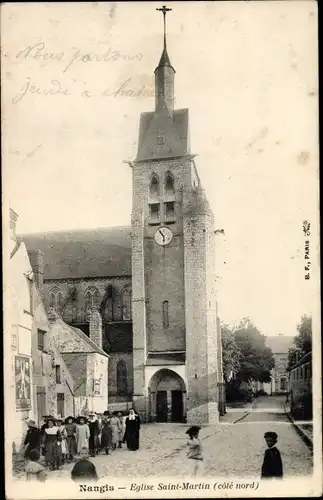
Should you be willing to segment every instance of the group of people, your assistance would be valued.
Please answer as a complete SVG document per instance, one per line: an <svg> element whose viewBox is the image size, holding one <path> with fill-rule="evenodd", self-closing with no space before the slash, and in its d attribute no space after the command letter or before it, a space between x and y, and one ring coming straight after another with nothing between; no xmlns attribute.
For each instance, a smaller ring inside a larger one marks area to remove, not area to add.
<svg viewBox="0 0 323 500"><path fill-rule="evenodd" d="M88 417L82 416L76 418L69 416L65 420L48 415L43 416L44 422L40 429L32 419L27 422L28 429L24 443L24 456L31 468L30 475L34 469L38 469L35 465L43 454L45 460L45 465L51 470L57 470L66 462L72 462L78 454L81 457L89 456L93 457L102 452L108 455L118 448L122 448L122 444L126 443L128 450L134 451L139 449L140 417L132 408L127 415L120 412L113 412L105 411L102 415L94 412L89 413Z"/></svg>
<svg viewBox="0 0 323 500"><path fill-rule="evenodd" d="M65 460L72 461L75 455L79 455L79 459L75 464L71 473L71 478L75 481L82 479L92 480L96 481L98 479L95 465L89 460L89 456L94 457L102 450L107 454L126 443L128 450L134 451L139 449L140 418L132 408L127 416L116 412L112 414L107 410L102 416L92 412L88 418L82 416L77 419L73 417L67 417L64 422L60 419L56 419L50 416L45 416L43 425L40 430L33 421L27 422L28 429L25 441L25 456L27 460L26 471L27 479L37 479L41 481L46 479L45 468L38 463L40 455L40 448L45 458L45 463L52 469L58 469ZM264 436L267 446L264 457L261 473L261 478L283 478L283 467L280 453L276 446L278 438L276 432L266 432ZM199 433L201 429L199 426L192 426L186 432L189 438L187 442L187 457L192 466L191 475L197 477L204 459Z"/></svg>

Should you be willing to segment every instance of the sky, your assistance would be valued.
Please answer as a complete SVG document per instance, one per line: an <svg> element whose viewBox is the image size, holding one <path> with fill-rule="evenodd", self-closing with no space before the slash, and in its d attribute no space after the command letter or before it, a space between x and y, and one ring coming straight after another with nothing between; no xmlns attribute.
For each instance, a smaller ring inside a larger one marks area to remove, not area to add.
<svg viewBox="0 0 323 500"><path fill-rule="evenodd" d="M248 315L265 335L294 335L302 314L312 314L317 302L315 272L318 261L318 217L317 8L313 1L267 2L169 2L173 12L167 15L168 52L175 71L175 108L189 108L191 152L197 155L196 164L215 216L216 226L226 234L216 236L216 262L219 314L222 321L232 324ZM21 233L82 228L106 227L130 224L132 196L131 169L124 161L135 158L140 113L154 109L154 71L162 51L162 15L155 10L159 3L5 4L2 9L3 49L3 168L4 198L19 215L17 230ZM311 279L305 280L304 244L310 239ZM303 220L311 222L311 235L305 238L302 228Z"/></svg>

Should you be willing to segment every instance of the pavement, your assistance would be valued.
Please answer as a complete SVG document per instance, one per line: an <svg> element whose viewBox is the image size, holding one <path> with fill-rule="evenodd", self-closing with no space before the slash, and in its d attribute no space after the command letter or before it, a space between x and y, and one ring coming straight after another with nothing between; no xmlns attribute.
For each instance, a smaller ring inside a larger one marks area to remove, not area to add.
<svg viewBox="0 0 323 500"><path fill-rule="evenodd" d="M229 408L225 416L220 418L220 424L213 426L203 426L200 435L205 459L203 463L202 476L212 476L259 477L264 453L266 447L263 436L266 431L271 430L277 432L279 437L277 446L281 450L285 476L303 476L312 473L313 462L311 450L299 436L286 414L284 404L284 398L269 396L261 396L252 403L239 408ZM100 455L92 459L99 477L157 477L166 476L187 477L190 473L191 461L186 458L187 424L162 424L157 423L142 425L140 437L140 449L134 453L125 448L116 450L110 455ZM58 471L49 472L51 478L69 478L73 464L66 464Z"/></svg>
<svg viewBox="0 0 323 500"><path fill-rule="evenodd" d="M306 444L312 449L313 449L313 422L307 420L303 421L294 419L290 411L290 405L285 402L284 406L286 414L289 420L294 427L296 431Z"/></svg>

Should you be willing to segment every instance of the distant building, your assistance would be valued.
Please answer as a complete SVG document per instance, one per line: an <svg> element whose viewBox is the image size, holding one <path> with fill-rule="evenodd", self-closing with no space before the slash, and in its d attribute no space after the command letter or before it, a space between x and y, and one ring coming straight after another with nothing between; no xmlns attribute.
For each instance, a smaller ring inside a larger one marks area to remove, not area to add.
<svg viewBox="0 0 323 500"><path fill-rule="evenodd" d="M293 337L280 334L279 335L266 337L266 346L272 350L275 362L275 366L271 372L271 383L264 383L262 388L268 395L281 394L287 394L289 391L289 373L287 372L288 358L288 352L291 347L293 347Z"/></svg>

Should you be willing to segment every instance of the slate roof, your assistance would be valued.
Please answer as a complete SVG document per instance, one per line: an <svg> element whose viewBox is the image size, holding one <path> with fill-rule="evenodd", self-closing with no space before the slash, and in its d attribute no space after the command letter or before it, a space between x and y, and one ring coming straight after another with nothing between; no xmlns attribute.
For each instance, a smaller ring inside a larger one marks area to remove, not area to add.
<svg viewBox="0 0 323 500"><path fill-rule="evenodd" d="M152 160L157 158L156 153L156 138L149 137L149 130L152 126L154 121L161 118L158 126L161 130L161 135L166 135L166 141L171 133L171 129L173 129L173 133L176 137L176 148L170 152L166 149L158 152L158 158L176 157L189 154L189 116L188 109L182 109L174 111L171 116L167 116L165 111L163 117L157 116L156 112L147 112L141 113L140 120L139 132L138 151L136 161ZM166 132L163 134L162 129Z"/></svg>
<svg viewBox="0 0 323 500"><path fill-rule="evenodd" d="M79 329L70 325L68 326L77 334L80 339L88 345L90 349L88 352L95 352L100 354L106 357L110 356L101 348L89 337L82 331Z"/></svg>
<svg viewBox="0 0 323 500"><path fill-rule="evenodd" d="M289 349L294 346L293 345L293 337L291 336L278 335L276 336L270 336L266 337L266 343L267 347L271 348L273 354L287 354Z"/></svg>
<svg viewBox="0 0 323 500"><path fill-rule="evenodd" d="M44 280L56 279L108 277L131 276L131 255L132 251L131 234L131 227L125 226L102 228L87 230L77 230L26 234L20 235L29 251L37 249L44 253Z"/></svg>
<svg viewBox="0 0 323 500"><path fill-rule="evenodd" d="M170 61L166 46L165 46L162 53L161 58L155 72L158 68L166 66L170 67L175 71Z"/></svg>

